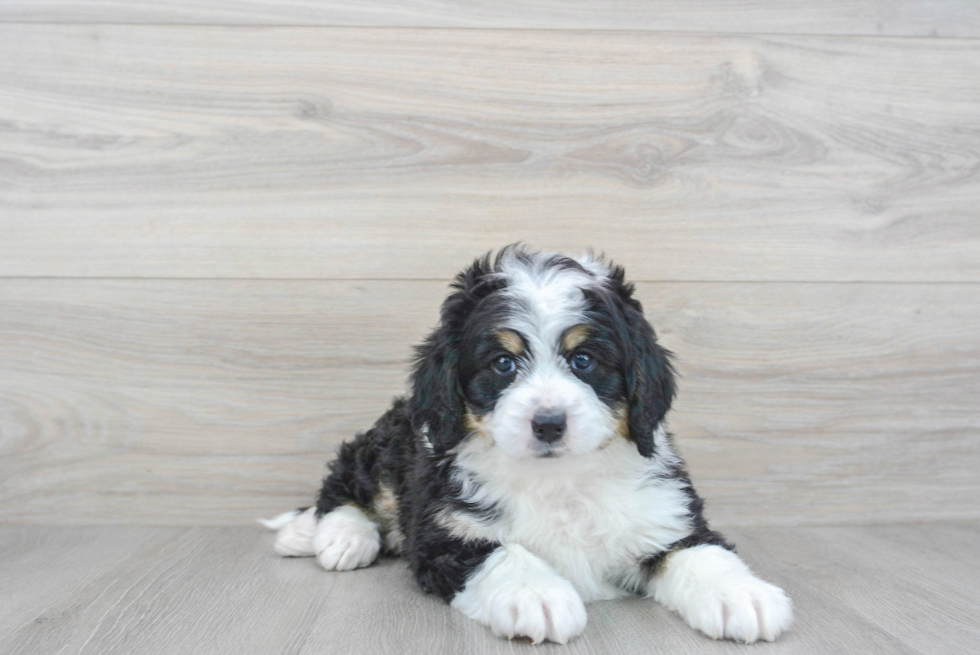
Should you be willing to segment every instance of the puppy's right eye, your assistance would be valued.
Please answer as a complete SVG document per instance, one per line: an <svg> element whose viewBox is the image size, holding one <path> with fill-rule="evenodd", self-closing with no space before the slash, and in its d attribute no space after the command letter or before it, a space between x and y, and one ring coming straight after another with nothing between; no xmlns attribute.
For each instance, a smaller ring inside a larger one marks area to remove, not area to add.
<svg viewBox="0 0 980 655"><path fill-rule="evenodd" d="M513 358L506 356L500 356L493 361L492 366L495 372L501 375L506 375L512 373L516 370L516 363Z"/></svg>

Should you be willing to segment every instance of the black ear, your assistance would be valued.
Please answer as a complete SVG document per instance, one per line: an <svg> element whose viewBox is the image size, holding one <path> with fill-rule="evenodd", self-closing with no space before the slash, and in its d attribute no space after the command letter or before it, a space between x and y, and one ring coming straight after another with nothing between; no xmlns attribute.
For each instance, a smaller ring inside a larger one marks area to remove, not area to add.
<svg viewBox="0 0 980 655"><path fill-rule="evenodd" d="M436 452L444 452L458 444L468 433L464 423L465 406L459 372L461 339L466 321L480 300L499 288L500 284L495 273L496 265L492 263L488 254L457 275L451 287L452 291L442 305L440 324L417 349L412 376L412 392L409 403L414 431L427 437Z"/></svg>
<svg viewBox="0 0 980 655"><path fill-rule="evenodd" d="M443 324L433 332L416 350L416 358L412 378L412 395L410 401L413 429L424 435L438 452L444 452L459 443L465 435L462 423L464 409L462 393L459 387L458 370L458 347Z"/></svg>
<svg viewBox="0 0 980 655"><path fill-rule="evenodd" d="M654 330L644 317L641 304L632 296L634 285L622 283L622 270L614 271L613 279L616 284L625 330L625 369L624 373L628 408L628 424L631 440L635 443L640 454L645 457L653 456L655 450L654 433L664 419L672 403L675 393L675 375L671 362L671 353L658 344Z"/></svg>

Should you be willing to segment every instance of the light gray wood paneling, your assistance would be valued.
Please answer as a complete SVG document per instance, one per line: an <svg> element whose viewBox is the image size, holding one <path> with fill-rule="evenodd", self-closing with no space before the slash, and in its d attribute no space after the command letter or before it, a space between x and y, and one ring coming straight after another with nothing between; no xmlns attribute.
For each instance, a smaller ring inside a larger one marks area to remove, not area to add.
<svg viewBox="0 0 980 655"><path fill-rule="evenodd" d="M0 483L0 521L32 523L237 524L311 501L327 458L339 442L371 424L402 387L410 348L434 322L446 283L433 281L1 280L0 285L0 444L4 473ZM688 283L643 283L638 292L665 345L676 352L682 379L672 425L713 518L724 524L803 524L978 517L980 445L976 400L980 396L979 285Z"/></svg>
<svg viewBox="0 0 980 655"><path fill-rule="evenodd" d="M611 32L176 27L0 24L0 213L3 217L0 276L445 278L474 254L522 237L540 246L576 250L590 244L618 256L639 280L807 280L980 281L980 236L975 215L980 197L980 40L789 37L758 38Z"/></svg>
<svg viewBox="0 0 980 655"><path fill-rule="evenodd" d="M980 37L980 9L974 0L826 0L804 3L793 0L698 0L681 2L666 0L552 0L530 3L507 0L375 0L352 2L329 0L211 0L202 3L187 0L6 0L0 6L0 21L220 24L227 25L318 25L554 29L619 30L866 35L957 36Z"/></svg>
<svg viewBox="0 0 980 655"><path fill-rule="evenodd" d="M489 631L434 598L419 592L404 562L387 558L367 569L346 573L324 573L312 559L280 559L271 554L272 535L250 528L168 530L157 528L0 528L0 553L5 599L0 612L18 611L0 625L0 652L21 655L51 655L69 652L130 655L205 652L216 654L361 652L386 653L669 653L924 653L973 653L980 636L975 610L980 599L976 586L968 583L980 576L980 563L975 546L980 531L976 524L911 526L732 530L743 558L762 576L784 587L795 602L796 622L790 631L774 644L743 645L712 641L695 633L676 616L648 599L627 599L589 604L589 623L583 635L565 646L496 639ZM71 559L74 569L60 566Z"/></svg>

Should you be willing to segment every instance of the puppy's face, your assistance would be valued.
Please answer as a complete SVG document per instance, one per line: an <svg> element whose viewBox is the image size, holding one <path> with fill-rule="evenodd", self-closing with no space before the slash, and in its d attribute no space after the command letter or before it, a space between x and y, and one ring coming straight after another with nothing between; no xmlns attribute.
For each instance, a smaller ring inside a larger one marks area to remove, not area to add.
<svg viewBox="0 0 980 655"><path fill-rule="evenodd" d="M501 271L505 286L486 298L465 323L460 366L460 381L466 405L466 428L491 441L495 447L515 458L553 457L585 453L601 448L612 439L627 437L624 356L611 327L603 321L590 292L602 282L582 267L539 266L512 262Z"/></svg>
<svg viewBox="0 0 980 655"><path fill-rule="evenodd" d="M623 282L623 270L586 257L576 260L561 255L508 247L492 263L487 256L456 277L455 292L444 302L441 325L419 349L414 378L413 409L417 426L427 434L432 447L447 451L465 438L483 439L513 458L557 458L596 451L616 439L632 439L643 456L652 455L654 430L668 409L673 393L673 378L666 351L659 347L637 301L632 298L632 286Z"/></svg>

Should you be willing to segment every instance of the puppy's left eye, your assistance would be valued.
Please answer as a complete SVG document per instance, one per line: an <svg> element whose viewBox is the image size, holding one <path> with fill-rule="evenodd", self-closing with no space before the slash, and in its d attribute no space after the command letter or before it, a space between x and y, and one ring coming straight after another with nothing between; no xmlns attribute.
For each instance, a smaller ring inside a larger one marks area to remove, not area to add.
<svg viewBox="0 0 980 655"><path fill-rule="evenodd" d="M595 365L595 360L589 355L585 353L577 353L570 359L570 365L572 369L582 372L590 370Z"/></svg>
<svg viewBox="0 0 980 655"><path fill-rule="evenodd" d="M495 372L502 375L508 375L516 370L516 363L513 358L506 356L500 356L493 361L492 366Z"/></svg>

